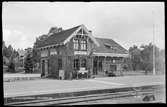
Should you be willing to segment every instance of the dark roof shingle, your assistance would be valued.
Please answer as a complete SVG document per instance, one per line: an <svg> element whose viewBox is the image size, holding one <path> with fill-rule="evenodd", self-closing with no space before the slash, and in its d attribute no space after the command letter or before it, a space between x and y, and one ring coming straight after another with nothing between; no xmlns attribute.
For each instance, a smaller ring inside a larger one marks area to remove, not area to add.
<svg viewBox="0 0 167 107"><path fill-rule="evenodd" d="M113 53L126 54L127 52L127 50L125 49L120 45L113 40L112 39L104 38L95 38L100 45L100 46L95 49L95 52L104 53ZM81 25L65 30L61 31L61 32L50 35L49 37L44 40L37 43L37 48L38 48L50 45L63 43L72 33L78 29ZM112 48L109 47L111 46Z"/></svg>
<svg viewBox="0 0 167 107"><path fill-rule="evenodd" d="M38 42L37 44L37 48L43 47L46 46L55 44L59 44L63 42L65 41L63 40L65 40L76 30L80 27L80 25L66 30L60 31L62 32L56 33L51 35L43 41Z"/></svg>
<svg viewBox="0 0 167 107"><path fill-rule="evenodd" d="M126 54L127 52L127 50L113 40L111 39L107 39L109 38L105 39L107 38L97 38L95 39L99 42L100 46L95 49L95 52L100 53L113 53ZM110 47L112 48L108 47L108 46L112 46ZM109 45L107 46L105 45Z"/></svg>

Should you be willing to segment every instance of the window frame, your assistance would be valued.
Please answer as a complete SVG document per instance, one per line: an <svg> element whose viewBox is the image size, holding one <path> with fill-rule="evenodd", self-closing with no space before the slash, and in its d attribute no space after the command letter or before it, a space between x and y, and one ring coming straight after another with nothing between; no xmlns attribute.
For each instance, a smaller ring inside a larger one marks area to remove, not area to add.
<svg viewBox="0 0 167 107"><path fill-rule="evenodd" d="M73 43L74 47L73 45L74 50L79 50L79 40L77 39L73 39ZM76 47L77 47L77 48L76 49Z"/></svg>
<svg viewBox="0 0 167 107"><path fill-rule="evenodd" d="M62 70L63 69L63 65L62 58L58 58L58 70Z"/></svg>
<svg viewBox="0 0 167 107"><path fill-rule="evenodd" d="M80 43L80 50L85 51L87 50L87 41L85 40L81 40Z"/></svg>
<svg viewBox="0 0 167 107"><path fill-rule="evenodd" d="M73 62L74 60L73 64L74 70L79 70L80 66L80 62L79 59L74 59Z"/></svg>
<svg viewBox="0 0 167 107"><path fill-rule="evenodd" d="M83 30L85 29L81 28L76 34L74 38L73 36L73 46L74 50L81 51L87 51L87 44L88 46L87 42L88 36L87 38L88 34L86 33L87 32ZM84 34L84 32L85 32L85 33ZM77 48L76 49L76 47L77 47Z"/></svg>
<svg viewBox="0 0 167 107"><path fill-rule="evenodd" d="M82 59L81 62L81 67L87 68L87 60L86 59Z"/></svg>

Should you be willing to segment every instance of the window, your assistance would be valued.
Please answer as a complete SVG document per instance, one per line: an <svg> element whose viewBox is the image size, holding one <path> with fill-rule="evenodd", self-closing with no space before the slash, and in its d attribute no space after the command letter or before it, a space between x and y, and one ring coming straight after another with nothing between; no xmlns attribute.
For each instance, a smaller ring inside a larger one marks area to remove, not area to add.
<svg viewBox="0 0 167 107"><path fill-rule="evenodd" d="M62 59L58 59L58 69L61 70L62 68Z"/></svg>
<svg viewBox="0 0 167 107"><path fill-rule="evenodd" d="M87 50L87 40L86 42L87 38L87 33L82 29L80 29L77 33L77 34L74 38L73 40L74 44L74 50L83 50L81 51Z"/></svg>
<svg viewBox="0 0 167 107"><path fill-rule="evenodd" d="M47 57L48 55L48 51L42 51L41 53L41 57Z"/></svg>
<svg viewBox="0 0 167 107"><path fill-rule="evenodd" d="M57 53L56 49L51 49L50 51L50 55L57 55Z"/></svg>
<svg viewBox="0 0 167 107"><path fill-rule="evenodd" d="M79 39L80 39L82 35L78 35L80 34L76 35L76 38Z"/></svg>
<svg viewBox="0 0 167 107"><path fill-rule="evenodd" d="M78 39L74 39L74 50L78 50L79 48L79 40Z"/></svg>
<svg viewBox="0 0 167 107"><path fill-rule="evenodd" d="M79 70L79 59L74 59L74 69Z"/></svg>
<svg viewBox="0 0 167 107"><path fill-rule="evenodd" d="M82 67L86 67L86 59L82 59L81 66Z"/></svg>
<svg viewBox="0 0 167 107"><path fill-rule="evenodd" d="M86 40L81 40L81 50L87 50L87 45Z"/></svg>

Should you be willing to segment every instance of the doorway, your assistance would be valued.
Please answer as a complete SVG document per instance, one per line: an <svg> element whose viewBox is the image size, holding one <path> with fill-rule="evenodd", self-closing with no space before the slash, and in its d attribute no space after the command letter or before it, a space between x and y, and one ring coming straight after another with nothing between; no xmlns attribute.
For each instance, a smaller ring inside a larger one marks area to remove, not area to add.
<svg viewBox="0 0 167 107"><path fill-rule="evenodd" d="M93 62L93 75L97 75L97 68L98 64L97 63L97 59L94 59Z"/></svg>
<svg viewBox="0 0 167 107"><path fill-rule="evenodd" d="M45 74L45 60L42 60L42 72L41 76L44 76Z"/></svg>

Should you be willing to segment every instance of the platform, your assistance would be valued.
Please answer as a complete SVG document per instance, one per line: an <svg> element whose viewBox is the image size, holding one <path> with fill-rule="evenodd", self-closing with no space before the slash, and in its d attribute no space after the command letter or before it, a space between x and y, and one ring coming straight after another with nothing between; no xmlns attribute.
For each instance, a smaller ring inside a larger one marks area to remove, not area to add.
<svg viewBox="0 0 167 107"><path fill-rule="evenodd" d="M29 80L40 79L41 74L25 74L15 73L13 74L3 74L3 81L6 82L10 82L17 81L20 80L18 81L22 80L20 81L25 80Z"/></svg>
<svg viewBox="0 0 167 107"><path fill-rule="evenodd" d="M38 95L48 94L63 93L76 92L83 91L100 90L117 88L136 87L142 86L157 85L165 85L165 76L160 75L158 76L136 76L118 77L113 77L97 78L93 79L75 80L63 80L47 79L43 79L28 81L9 82L4 82L4 98L11 97L25 96Z"/></svg>

